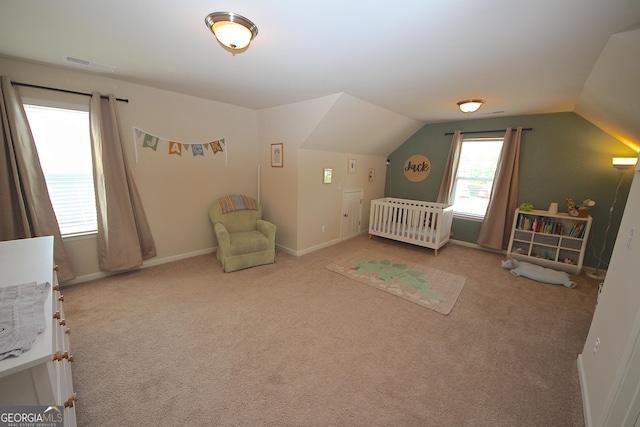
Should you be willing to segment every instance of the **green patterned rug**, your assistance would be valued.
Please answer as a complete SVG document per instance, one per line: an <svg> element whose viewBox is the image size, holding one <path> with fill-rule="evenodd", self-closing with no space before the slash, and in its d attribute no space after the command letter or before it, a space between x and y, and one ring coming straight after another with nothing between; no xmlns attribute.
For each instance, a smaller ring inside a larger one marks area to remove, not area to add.
<svg viewBox="0 0 640 427"><path fill-rule="evenodd" d="M461 276L414 263L407 263L385 257L360 256L356 254L348 259L340 262L329 264L326 268L347 277L446 315L450 312L463 288L466 281L466 277Z"/></svg>

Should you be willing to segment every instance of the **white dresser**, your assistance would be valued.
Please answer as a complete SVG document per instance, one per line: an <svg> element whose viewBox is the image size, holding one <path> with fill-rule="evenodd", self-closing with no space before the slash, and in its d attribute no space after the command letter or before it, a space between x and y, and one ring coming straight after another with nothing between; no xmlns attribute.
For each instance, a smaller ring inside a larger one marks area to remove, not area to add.
<svg viewBox="0 0 640 427"><path fill-rule="evenodd" d="M30 348L19 356L11 356L0 361L0 405L6 406L45 405L56 405L64 407L64 426L76 426L75 404L77 397L73 390L71 366L73 360L69 338L70 330L65 320L63 306L63 297L60 291L53 261L53 236L0 242L0 287L23 284L33 282L41 283L50 282L51 286L44 308L46 323L46 327Z"/></svg>

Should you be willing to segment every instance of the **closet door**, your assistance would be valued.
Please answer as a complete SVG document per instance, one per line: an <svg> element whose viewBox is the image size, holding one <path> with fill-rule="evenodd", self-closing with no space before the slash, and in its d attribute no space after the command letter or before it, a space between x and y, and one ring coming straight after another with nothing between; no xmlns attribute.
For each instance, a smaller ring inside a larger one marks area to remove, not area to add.
<svg viewBox="0 0 640 427"><path fill-rule="evenodd" d="M341 238L344 239L352 237L358 234L360 231L362 216L362 212L363 190L359 189L360 190L347 190L343 191L342 209L341 234Z"/></svg>

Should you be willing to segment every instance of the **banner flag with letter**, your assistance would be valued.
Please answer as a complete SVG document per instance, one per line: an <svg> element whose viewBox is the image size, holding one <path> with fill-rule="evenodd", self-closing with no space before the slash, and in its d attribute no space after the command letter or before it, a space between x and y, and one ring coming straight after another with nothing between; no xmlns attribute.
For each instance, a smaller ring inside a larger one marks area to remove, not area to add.
<svg viewBox="0 0 640 427"><path fill-rule="evenodd" d="M138 163L138 147L139 143L143 148L149 148L158 153L158 145L166 146L166 153L170 155L176 155L180 157L189 157L182 154L191 152L191 157L196 157L200 156L205 157L205 152L210 150L210 153L214 155L220 152L224 153L225 159L225 164L228 164L226 138L224 137L212 141L204 142L180 142L160 137L145 131L137 127L133 127L136 163Z"/></svg>

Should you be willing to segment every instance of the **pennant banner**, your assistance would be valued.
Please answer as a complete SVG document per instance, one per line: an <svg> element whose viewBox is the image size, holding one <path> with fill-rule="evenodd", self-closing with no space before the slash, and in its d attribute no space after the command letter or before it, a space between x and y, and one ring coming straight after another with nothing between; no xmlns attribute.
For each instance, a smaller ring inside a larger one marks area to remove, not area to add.
<svg viewBox="0 0 640 427"><path fill-rule="evenodd" d="M189 153L191 157L205 156L206 151L215 154L221 152L225 154L225 165L227 161L226 141L224 137L219 139L207 142L187 143L174 141L151 134L136 127L133 127L135 146L136 163L138 163L138 148L139 143L143 148L149 148L157 152L160 146L160 152L163 151L170 155L182 156L189 157Z"/></svg>

